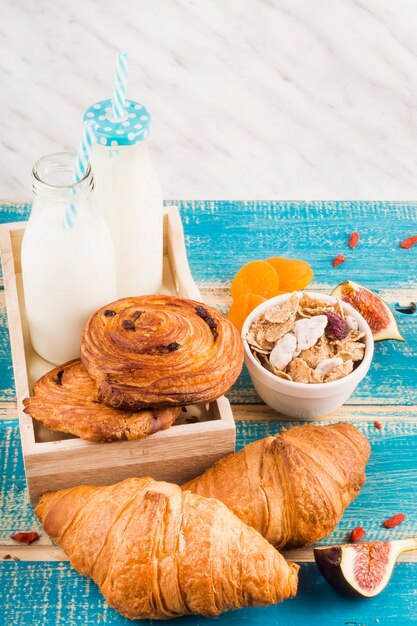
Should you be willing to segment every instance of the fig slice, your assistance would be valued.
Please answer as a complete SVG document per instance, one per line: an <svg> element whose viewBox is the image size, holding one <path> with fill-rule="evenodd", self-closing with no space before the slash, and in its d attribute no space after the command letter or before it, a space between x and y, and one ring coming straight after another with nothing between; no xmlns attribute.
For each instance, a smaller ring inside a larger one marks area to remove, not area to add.
<svg viewBox="0 0 417 626"><path fill-rule="evenodd" d="M347 280L338 285L333 291L331 295L338 298L354 307L365 319L371 328L375 342L386 340L392 340L405 341L399 332L397 323L391 310L387 304L375 293L365 287L351 281Z"/></svg>
<svg viewBox="0 0 417 626"><path fill-rule="evenodd" d="M354 544L348 544L314 548L314 558L320 571L327 581L342 593L359 597L373 597L380 593L387 585L391 576L396 561L401 552L417 549L417 538L399 540L366 542Z"/></svg>

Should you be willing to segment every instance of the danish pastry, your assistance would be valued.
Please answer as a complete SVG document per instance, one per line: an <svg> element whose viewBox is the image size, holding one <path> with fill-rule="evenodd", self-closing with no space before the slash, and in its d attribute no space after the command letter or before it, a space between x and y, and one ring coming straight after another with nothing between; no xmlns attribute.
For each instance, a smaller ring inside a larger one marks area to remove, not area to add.
<svg viewBox="0 0 417 626"><path fill-rule="evenodd" d="M243 365L243 345L239 334L231 322L215 309L195 301L165 295L152 295L122 299L99 309L88 321L81 341L81 359L90 376L97 382L99 400L112 407L135 410L146 407L179 406L213 401L225 393L237 379Z"/></svg>
<svg viewBox="0 0 417 626"><path fill-rule="evenodd" d="M130 440L139 439L161 430L169 428L178 415L180 409L173 407L162 409L151 409L134 412L114 409L99 402L96 385L79 360L73 360L53 369L35 383L32 397L28 398L23 401L25 407L24 411L53 431L69 433L90 441L109 441L126 439Z"/></svg>

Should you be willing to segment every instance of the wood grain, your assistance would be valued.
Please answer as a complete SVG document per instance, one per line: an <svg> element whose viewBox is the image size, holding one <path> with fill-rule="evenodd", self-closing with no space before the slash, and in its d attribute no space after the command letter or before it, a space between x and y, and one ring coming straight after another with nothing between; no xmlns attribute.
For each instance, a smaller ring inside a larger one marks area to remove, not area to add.
<svg viewBox="0 0 417 626"><path fill-rule="evenodd" d="M417 203L371 202L180 202L190 265L204 301L226 311L230 303L229 284L236 270L248 260L276 255L303 258L311 263L315 274L312 287L327 292L347 276L377 291L394 307L395 303L416 300L417 250L400 250L398 242L416 231ZM369 539L388 539L417 535L417 418L417 317L395 313L407 343L388 342L378 345L370 373L346 406L321 421L349 419L370 438L372 453L367 472L367 483L356 500L349 506L334 533L320 543L327 544L345 541L353 526L363 525ZM4 561L0 566L0 622L2 610L11 624L55 624L65 626L80 624L129 624L105 604L93 583L72 570L57 547L43 534L39 543L28 547L11 546L10 534L19 530L41 530L28 502L19 437L6 317L0 278L0 460L3 471L0 478L0 554L20 555L22 562ZM311 548L287 555L301 562L300 589L296 599L276 607L243 610L221 616L216 622L227 624L270 626L291 625L390 624L417 622L417 605L414 590L417 586L416 552L407 554L396 567L392 580L384 594L371 600L357 601L339 595L323 580L312 562ZM247 374L243 374L229 395L237 423L237 448L296 423L270 410L257 399ZM7 203L0 214L0 219L10 221L27 219L29 204ZM383 520L400 510L408 515L403 525L390 531L380 527ZM348 249L347 242L351 230L360 231L361 243L355 251ZM200 626L211 621L197 617L175 621L179 625ZM335 270L330 262L340 251L348 257L347 262ZM375 419L383 425L380 431L373 426Z"/></svg>

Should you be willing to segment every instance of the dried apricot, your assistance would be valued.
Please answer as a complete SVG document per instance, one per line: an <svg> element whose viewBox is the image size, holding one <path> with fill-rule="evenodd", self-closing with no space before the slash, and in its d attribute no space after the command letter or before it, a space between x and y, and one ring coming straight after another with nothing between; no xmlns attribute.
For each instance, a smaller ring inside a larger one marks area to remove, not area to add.
<svg viewBox="0 0 417 626"><path fill-rule="evenodd" d="M273 266L279 276L280 283L279 288L284 292L288 292L305 288L310 282L313 276L313 272L310 265L304 261L293 259L289 259L281 257L275 257L267 259L267 263Z"/></svg>
<svg viewBox="0 0 417 626"><path fill-rule="evenodd" d="M231 292L234 300L248 294L255 294L263 297L267 299L272 297L278 294L280 287L279 276L271 264L264 261L255 261L247 263L237 273L231 284Z"/></svg>
<svg viewBox="0 0 417 626"><path fill-rule="evenodd" d="M248 293L234 300L227 316L240 332L247 316L260 304L266 300L266 298L253 293Z"/></svg>

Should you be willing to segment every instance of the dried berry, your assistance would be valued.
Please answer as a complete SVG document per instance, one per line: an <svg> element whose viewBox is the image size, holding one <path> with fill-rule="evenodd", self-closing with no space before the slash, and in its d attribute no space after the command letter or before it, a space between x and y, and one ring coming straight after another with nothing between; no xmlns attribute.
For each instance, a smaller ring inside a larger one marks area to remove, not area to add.
<svg viewBox="0 0 417 626"><path fill-rule="evenodd" d="M389 529L394 528L399 525L402 524L405 519L405 514L401 513L399 513L388 519L383 522L382 526Z"/></svg>
<svg viewBox="0 0 417 626"><path fill-rule="evenodd" d="M382 426L380 422L376 421L374 421L374 427L378 429L378 430L382 429Z"/></svg>
<svg viewBox="0 0 417 626"><path fill-rule="evenodd" d="M356 527L351 531L350 536L350 541L353 543L358 541L363 538L366 533L366 531L361 527Z"/></svg>
<svg viewBox="0 0 417 626"><path fill-rule="evenodd" d="M132 318L134 321L138 320L143 313L143 311L137 310L132 314Z"/></svg>
<svg viewBox="0 0 417 626"><path fill-rule="evenodd" d="M28 545L39 539L40 535L36 532L20 532L13 535L10 537L15 541L28 544Z"/></svg>
<svg viewBox="0 0 417 626"><path fill-rule="evenodd" d="M404 240L400 243L400 247L405 248L403 249L408 249L414 246L417 242L417 235L413 236L412 236Z"/></svg>
<svg viewBox="0 0 417 626"><path fill-rule="evenodd" d="M349 247L353 249L356 248L357 245L359 240L359 236L358 232L352 232L350 236L349 245Z"/></svg>
<svg viewBox="0 0 417 626"><path fill-rule="evenodd" d="M335 313L330 311L326 313L328 321L325 331L327 336L337 340L341 340L345 338L349 334L350 330L348 323L342 317Z"/></svg>
<svg viewBox="0 0 417 626"><path fill-rule="evenodd" d="M212 333L215 342L218 336L218 332L216 323L214 319L208 311L204 307L200 305L194 308L197 314L209 327Z"/></svg>
<svg viewBox="0 0 417 626"><path fill-rule="evenodd" d="M178 350L180 348L180 344L176 342L171 342L170 344L166 344L166 345L162 344L156 347L156 350L157 354L167 354L174 351Z"/></svg>
<svg viewBox="0 0 417 626"><path fill-rule="evenodd" d="M110 309L106 309L104 312L104 315L107 317L112 317L116 315L116 313L115 311Z"/></svg>
<svg viewBox="0 0 417 626"><path fill-rule="evenodd" d="M4 561L5 560L9 560L13 558L12 557L10 554L6 554L2 557Z"/></svg>
<svg viewBox="0 0 417 626"><path fill-rule="evenodd" d="M343 254L339 254L334 258L333 263L333 267L337 267L347 260L346 259L346 258Z"/></svg>
<svg viewBox="0 0 417 626"><path fill-rule="evenodd" d="M54 378L54 382L58 385L62 385L62 378L64 371L63 369L62 369L58 371L55 380Z"/></svg>
<svg viewBox="0 0 417 626"><path fill-rule="evenodd" d="M124 320L123 323L123 328L127 330L130 330L135 331L135 325L134 321L130 320Z"/></svg>

